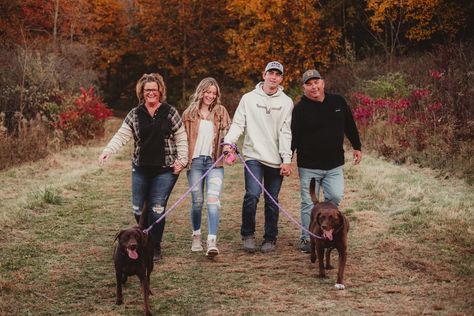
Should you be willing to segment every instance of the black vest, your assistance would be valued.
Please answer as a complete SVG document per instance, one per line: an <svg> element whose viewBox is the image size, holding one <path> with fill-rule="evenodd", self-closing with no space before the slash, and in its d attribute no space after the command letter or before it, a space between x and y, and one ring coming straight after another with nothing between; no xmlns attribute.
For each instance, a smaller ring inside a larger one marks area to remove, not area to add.
<svg viewBox="0 0 474 316"><path fill-rule="evenodd" d="M168 117L170 110L170 105L166 103L162 103L158 109L155 112L152 118L143 104L137 112L139 129L138 136L139 157L138 162L139 166L149 166L160 167L165 166L165 139L170 137L171 131L171 123Z"/></svg>

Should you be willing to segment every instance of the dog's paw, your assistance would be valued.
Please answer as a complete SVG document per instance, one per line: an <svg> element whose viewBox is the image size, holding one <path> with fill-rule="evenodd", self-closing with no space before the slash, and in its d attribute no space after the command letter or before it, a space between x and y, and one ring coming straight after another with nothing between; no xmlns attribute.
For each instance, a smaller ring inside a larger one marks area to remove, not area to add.
<svg viewBox="0 0 474 316"><path fill-rule="evenodd" d="M336 289L339 290L344 290L345 288L346 287L342 284L336 283L335 286Z"/></svg>
<svg viewBox="0 0 474 316"><path fill-rule="evenodd" d="M117 304L115 305L122 305L123 303L123 299L121 299L117 298L115 303Z"/></svg>

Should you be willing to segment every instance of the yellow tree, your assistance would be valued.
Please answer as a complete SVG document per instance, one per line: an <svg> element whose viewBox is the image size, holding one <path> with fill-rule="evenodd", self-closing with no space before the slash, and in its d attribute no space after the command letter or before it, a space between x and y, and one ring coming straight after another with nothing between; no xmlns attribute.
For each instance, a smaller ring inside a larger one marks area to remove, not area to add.
<svg viewBox="0 0 474 316"><path fill-rule="evenodd" d="M77 37L83 43L93 50L97 60L97 65L100 70L113 70L112 66L118 62L130 45L127 40L128 33L127 20L128 11L124 1L120 0L91 0L87 1L81 0L82 10L83 14L73 23L81 25L81 32Z"/></svg>
<svg viewBox="0 0 474 316"><path fill-rule="evenodd" d="M254 83L260 75L265 63L271 60L278 60L286 66L285 76L287 83L299 81L302 73L305 69L314 67L323 68L328 66L331 61L333 54L339 46L338 42L341 34L333 27L322 28L320 24L320 13L317 8L319 1L307 0L288 1L284 0L258 0L254 1L240 0L230 0L227 8L235 22L235 26L226 32L226 39L229 44L229 58L234 61L229 65L229 72L233 75L241 78L248 84Z"/></svg>
<svg viewBox="0 0 474 316"><path fill-rule="evenodd" d="M406 41L412 41L417 42L431 39L435 34L446 35L452 35L456 34L466 21L466 16L462 9L455 1L443 0L368 0L366 10L369 14L369 22L373 37L384 49L387 55L393 55L397 49Z"/></svg>

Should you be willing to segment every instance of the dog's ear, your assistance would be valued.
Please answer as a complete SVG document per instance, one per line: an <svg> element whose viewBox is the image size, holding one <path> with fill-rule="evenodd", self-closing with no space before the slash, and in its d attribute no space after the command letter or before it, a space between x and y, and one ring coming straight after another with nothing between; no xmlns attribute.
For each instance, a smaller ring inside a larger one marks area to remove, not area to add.
<svg viewBox="0 0 474 316"><path fill-rule="evenodd" d="M345 226L348 231L349 229L349 222L347 217L341 212L342 220L343 225Z"/></svg>
<svg viewBox="0 0 474 316"><path fill-rule="evenodd" d="M134 237L138 240L136 241L141 242L143 238L143 230L138 226L134 226L133 228L134 232Z"/></svg>
<svg viewBox="0 0 474 316"><path fill-rule="evenodd" d="M339 221L338 225L341 227L345 225L346 224L345 222L345 218L343 214L340 210L337 210L337 214L339 219Z"/></svg>
<svg viewBox="0 0 474 316"><path fill-rule="evenodd" d="M124 232L124 230L119 231L117 234L116 234L114 238L114 242L120 238L120 237Z"/></svg>
<svg viewBox="0 0 474 316"><path fill-rule="evenodd" d="M143 230L143 229L139 227L135 227L135 230L137 234L137 241L142 245L146 244L148 240L148 233Z"/></svg>
<svg viewBox="0 0 474 316"><path fill-rule="evenodd" d="M320 219L321 212L319 211L316 216L316 221L319 226L321 226Z"/></svg>

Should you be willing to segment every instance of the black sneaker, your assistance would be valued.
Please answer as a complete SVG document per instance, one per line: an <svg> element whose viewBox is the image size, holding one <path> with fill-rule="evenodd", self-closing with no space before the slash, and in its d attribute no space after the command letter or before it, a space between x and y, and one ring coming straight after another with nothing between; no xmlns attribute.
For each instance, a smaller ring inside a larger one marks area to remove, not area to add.
<svg viewBox="0 0 474 316"><path fill-rule="evenodd" d="M299 246L300 251L304 253L310 253L311 249L311 245L310 240L306 239L300 239Z"/></svg>
<svg viewBox="0 0 474 316"><path fill-rule="evenodd" d="M264 253L267 253L275 250L276 246L276 241L273 241L265 240L262 245L261 247L261 251Z"/></svg>
<svg viewBox="0 0 474 316"><path fill-rule="evenodd" d="M155 261L155 262L160 260L162 258L161 255L161 248L155 248L154 250L153 261Z"/></svg>

